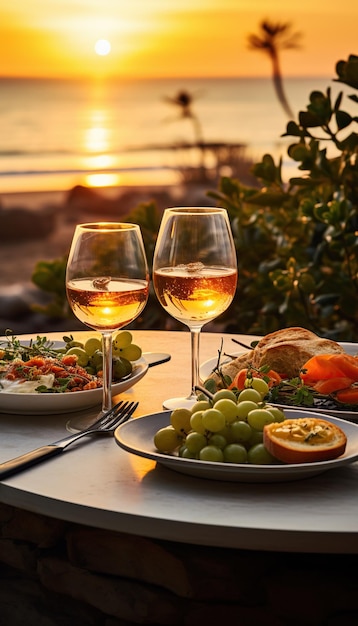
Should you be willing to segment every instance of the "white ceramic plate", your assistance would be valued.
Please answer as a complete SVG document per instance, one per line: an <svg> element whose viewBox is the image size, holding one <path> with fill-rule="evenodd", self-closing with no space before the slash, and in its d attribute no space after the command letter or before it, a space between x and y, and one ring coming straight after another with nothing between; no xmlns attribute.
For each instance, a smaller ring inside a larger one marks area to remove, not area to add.
<svg viewBox="0 0 358 626"><path fill-rule="evenodd" d="M0 412L4 413L28 415L43 414L56 414L80 411L101 404L102 398L102 388L67 393L45 394L32 393L24 394L8 393L5 391L0 392ZM143 357L133 364L133 370L131 376L125 380L117 383L112 386L112 395L114 396L126 391L135 385L146 373L148 369L148 364ZM63 346L63 342L53 342L53 347L56 348ZM23 340L23 344L28 343Z"/></svg>
<svg viewBox="0 0 358 626"><path fill-rule="evenodd" d="M358 411L352 411L327 408L323 409L316 407L304 407L304 410L323 414L327 414L328 411L330 415L340 418L352 421L358 422ZM210 359L202 363L199 370L199 375L202 382L208 378L217 364L217 356L216 358ZM358 343L340 342L340 344L347 354L355 355L358 354ZM293 409L292 405L277 404L275 405L286 411L288 409ZM233 352L231 356L237 357L245 352L241 351L239 352ZM224 358L221 362L221 366L226 362L231 362L229 358Z"/></svg>
<svg viewBox="0 0 358 626"><path fill-rule="evenodd" d="M284 465L264 465L217 463L182 458L157 452L153 443L153 438L158 429L170 424L170 410L134 419L117 428L114 434L116 443L127 452L153 460L162 465L181 473L202 478L225 481L238 482L280 482L296 480L314 476L335 468L352 463L358 459L358 425L326 415L324 418L340 427L345 433L347 437L347 447L344 455L334 460L311 463ZM297 410L290 410L286 412L287 418L295 418L315 415L322 418L322 414L309 413Z"/></svg>

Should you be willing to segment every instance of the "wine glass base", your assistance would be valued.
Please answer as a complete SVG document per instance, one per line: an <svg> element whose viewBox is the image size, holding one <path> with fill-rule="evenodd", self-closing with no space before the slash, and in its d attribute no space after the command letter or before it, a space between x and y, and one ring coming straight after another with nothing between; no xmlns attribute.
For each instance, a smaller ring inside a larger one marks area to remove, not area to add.
<svg viewBox="0 0 358 626"><path fill-rule="evenodd" d="M76 434L84 429L88 429L104 414L103 411L98 411L98 408L97 411L89 414L88 409L83 415L77 414L72 417L67 421L66 425L66 429L71 433Z"/></svg>
<svg viewBox="0 0 358 626"><path fill-rule="evenodd" d="M176 397L178 398L173 398L163 401L163 408L167 409L172 411L173 410L177 408L186 408L190 410L194 405L197 401L197 397Z"/></svg>

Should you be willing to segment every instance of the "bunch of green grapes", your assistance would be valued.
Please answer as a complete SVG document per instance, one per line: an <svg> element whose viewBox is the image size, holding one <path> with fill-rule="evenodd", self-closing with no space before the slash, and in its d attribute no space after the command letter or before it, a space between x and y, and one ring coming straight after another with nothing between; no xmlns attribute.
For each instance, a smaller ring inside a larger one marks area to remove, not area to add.
<svg viewBox="0 0 358 626"><path fill-rule="evenodd" d="M142 354L141 348L132 342L133 338L129 331L118 331L113 338L113 358L112 362L113 380L114 382L122 380L130 375L133 369L132 362L138 360ZM103 370L103 356L101 339L97 337L90 337L84 342L75 341L72 337L65 337L65 347L63 351L64 354L73 354L77 356L77 363L92 375L96 375Z"/></svg>
<svg viewBox="0 0 358 626"><path fill-rule="evenodd" d="M114 335L113 340L113 355L119 357L124 358L130 361L135 361L139 359L142 355L142 351L140 347L133 343L133 339L132 334L128 331L119 331Z"/></svg>
<svg viewBox="0 0 358 626"><path fill-rule="evenodd" d="M206 461L234 463L271 464L278 461L268 452L263 443L263 430L265 425L274 422L280 422L286 420L283 411L266 403L264 399L268 392L268 385L263 379L254 377L250 387L240 392L238 396L232 391L227 389L218 391L210 398L199 396L198 400L191 410L184 408L175 409L170 416L170 425L159 429L154 436L154 445L160 453L177 454L181 457Z"/></svg>

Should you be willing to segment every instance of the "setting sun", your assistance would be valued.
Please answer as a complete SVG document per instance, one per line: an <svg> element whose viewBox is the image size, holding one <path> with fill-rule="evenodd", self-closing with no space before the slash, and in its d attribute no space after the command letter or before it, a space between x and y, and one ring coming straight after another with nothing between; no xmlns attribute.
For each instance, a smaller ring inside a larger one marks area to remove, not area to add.
<svg viewBox="0 0 358 626"><path fill-rule="evenodd" d="M282 57L282 71L286 76L329 75L336 60L356 52L356 27L358 15L358 4L343 0L338 4L332 0L293 0L289 3L279 0L271 0L268 16L266 0L258 0L253 4L247 0L181 0L144 2L140 0L102 0L99 6L97 0L87 0L85 11L82 0L59 0L55 3L49 3L44 0L11 3L0 0L1 19L0 30L0 45L3 76L23 76L65 78L107 76L136 78L188 76L267 76L271 69L261 54L252 53L247 44L248 35L256 32L261 21L269 17L273 22L291 23L295 30L302 33L302 48L295 50L286 50ZM94 53L97 57L97 63L92 61Z"/></svg>
<svg viewBox="0 0 358 626"><path fill-rule="evenodd" d="M95 44L95 51L97 55L101 56L105 56L109 54L111 50L111 46L110 42L106 39L99 39Z"/></svg>

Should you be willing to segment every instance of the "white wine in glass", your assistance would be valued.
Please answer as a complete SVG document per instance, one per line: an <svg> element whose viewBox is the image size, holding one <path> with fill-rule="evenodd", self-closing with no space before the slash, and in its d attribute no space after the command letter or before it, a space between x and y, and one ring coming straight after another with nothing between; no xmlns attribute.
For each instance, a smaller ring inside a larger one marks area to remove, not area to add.
<svg viewBox="0 0 358 626"><path fill-rule="evenodd" d="M147 262L140 228L137 224L110 222L100 222L76 225L67 264L66 277L66 288L68 301L75 316L84 324L102 334L103 357L103 388L102 411L107 412L112 407L112 338L113 332L125 327L141 313L147 302L149 291L149 276Z"/></svg>
<svg viewBox="0 0 358 626"><path fill-rule="evenodd" d="M236 291L238 273L236 252L227 211L221 208L201 207L181 207L165 209L162 219L153 258L153 282L155 291L160 303L169 314L189 327L191 335L191 391L188 397L164 400L163 407L172 410L176 408L189 408L196 402L197 396L195 389L199 382L199 343L201 327L221 315L231 304Z"/></svg>

